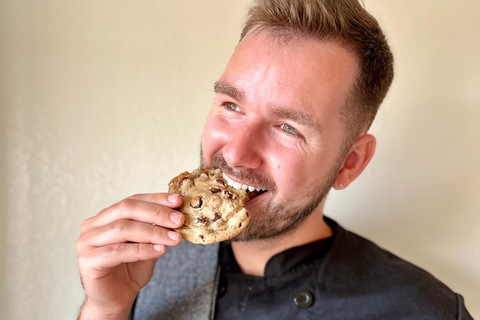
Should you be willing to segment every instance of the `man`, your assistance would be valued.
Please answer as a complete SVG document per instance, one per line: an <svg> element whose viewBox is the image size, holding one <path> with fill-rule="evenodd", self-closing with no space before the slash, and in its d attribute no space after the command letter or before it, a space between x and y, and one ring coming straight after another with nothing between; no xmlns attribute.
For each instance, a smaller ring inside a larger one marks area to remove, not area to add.
<svg viewBox="0 0 480 320"><path fill-rule="evenodd" d="M81 319L219 319L253 318L260 319L471 319L461 297L424 271L381 249L369 241L343 229L333 221L323 216L325 198L330 188L344 189L360 175L375 152L375 138L367 132L393 78L393 57L376 20L367 13L356 0L263 0L252 8L240 42L221 77L215 84L215 98L202 135L202 166L222 168L229 181L266 190L245 204L251 217L248 227L231 242L200 247L181 241L181 236L171 229L182 226L185 218L176 210L182 202L181 196L170 194L137 194L102 211L96 216L85 221L77 245L81 275L87 297L80 315Z"/></svg>

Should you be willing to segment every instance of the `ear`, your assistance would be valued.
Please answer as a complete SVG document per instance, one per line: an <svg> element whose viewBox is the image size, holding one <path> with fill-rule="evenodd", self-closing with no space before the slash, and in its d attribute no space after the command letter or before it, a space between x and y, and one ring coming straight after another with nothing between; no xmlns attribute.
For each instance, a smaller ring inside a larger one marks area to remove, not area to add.
<svg viewBox="0 0 480 320"><path fill-rule="evenodd" d="M369 134L365 134L358 139L356 143L352 146L341 167L337 178L333 186L337 191L345 188L359 176L367 166L374 154L376 146L376 141L375 137Z"/></svg>

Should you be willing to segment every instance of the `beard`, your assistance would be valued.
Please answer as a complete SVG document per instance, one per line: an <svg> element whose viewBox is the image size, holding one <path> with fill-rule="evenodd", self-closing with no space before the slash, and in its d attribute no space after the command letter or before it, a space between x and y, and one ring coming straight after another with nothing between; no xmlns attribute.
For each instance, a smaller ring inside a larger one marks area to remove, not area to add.
<svg viewBox="0 0 480 320"><path fill-rule="evenodd" d="M248 185L257 186L268 191L270 195L263 208L250 215L250 221L246 228L231 241L246 241L261 240L281 237L296 229L317 207L325 198L336 180L341 165L343 161L343 157L339 157L329 171L313 185L301 189L300 195L295 195L282 201L276 201L276 197L278 193L275 182L270 178L262 176L250 170L237 170L229 166L221 154L217 153L212 158L212 167L222 169L224 173ZM204 167L203 151L201 147L201 166Z"/></svg>

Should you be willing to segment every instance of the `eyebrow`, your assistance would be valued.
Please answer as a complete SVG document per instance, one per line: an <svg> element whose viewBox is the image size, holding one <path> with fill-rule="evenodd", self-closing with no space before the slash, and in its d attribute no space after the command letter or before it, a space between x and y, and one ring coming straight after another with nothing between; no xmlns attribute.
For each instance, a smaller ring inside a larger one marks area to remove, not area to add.
<svg viewBox="0 0 480 320"><path fill-rule="evenodd" d="M267 110L269 114L273 115L277 117L291 120L297 123L314 129L320 132L323 132L323 127L310 115L302 111L297 110L293 110L287 107L270 105ZM240 102L245 101L245 93L241 90L230 85L222 81L216 81L214 84L214 89L215 93L225 94Z"/></svg>
<svg viewBox="0 0 480 320"><path fill-rule="evenodd" d="M218 93L227 95L241 102L244 101L245 96L244 92L224 82L220 81L216 81L214 84L214 89L215 93Z"/></svg>

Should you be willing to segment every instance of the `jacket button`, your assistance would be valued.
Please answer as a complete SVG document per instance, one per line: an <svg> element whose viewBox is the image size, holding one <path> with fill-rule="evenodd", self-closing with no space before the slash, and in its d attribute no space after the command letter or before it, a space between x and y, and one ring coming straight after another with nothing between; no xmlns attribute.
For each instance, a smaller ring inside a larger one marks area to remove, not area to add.
<svg viewBox="0 0 480 320"><path fill-rule="evenodd" d="M294 299L293 299L295 304L300 307L305 308L306 308L310 307L313 303L314 298L312 293L307 290L299 290L295 295Z"/></svg>

